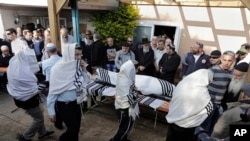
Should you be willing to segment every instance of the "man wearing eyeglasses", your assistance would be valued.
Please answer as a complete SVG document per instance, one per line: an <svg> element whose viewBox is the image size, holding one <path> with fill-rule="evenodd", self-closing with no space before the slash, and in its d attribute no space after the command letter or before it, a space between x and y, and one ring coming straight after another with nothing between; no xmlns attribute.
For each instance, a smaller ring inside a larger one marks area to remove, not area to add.
<svg viewBox="0 0 250 141"><path fill-rule="evenodd" d="M184 73L185 77L186 76L195 71L201 69L206 69L210 67L211 65L210 61L210 57L206 54L204 52L203 48L203 44L199 42L195 42L195 43L192 47L192 52L188 53L185 61L187 65L186 71Z"/></svg>
<svg viewBox="0 0 250 141"><path fill-rule="evenodd" d="M10 28L6 30L6 34L7 38L11 41L11 48L13 53L16 54L20 51L28 47L27 43L24 41L18 38L17 37L17 33L15 29L14 28Z"/></svg>

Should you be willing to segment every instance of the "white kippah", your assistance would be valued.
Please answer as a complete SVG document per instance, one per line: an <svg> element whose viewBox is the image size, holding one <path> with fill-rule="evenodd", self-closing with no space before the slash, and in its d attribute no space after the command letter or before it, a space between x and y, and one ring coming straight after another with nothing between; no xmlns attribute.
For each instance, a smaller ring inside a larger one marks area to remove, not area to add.
<svg viewBox="0 0 250 141"><path fill-rule="evenodd" d="M53 43L49 43L47 44L45 49L47 50L45 51L49 51L52 50L56 48L54 44Z"/></svg>

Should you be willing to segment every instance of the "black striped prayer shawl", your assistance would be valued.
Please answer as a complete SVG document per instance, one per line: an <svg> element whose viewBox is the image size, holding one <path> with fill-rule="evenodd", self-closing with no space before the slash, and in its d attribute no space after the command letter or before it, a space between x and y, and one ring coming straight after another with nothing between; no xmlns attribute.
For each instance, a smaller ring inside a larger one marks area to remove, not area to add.
<svg viewBox="0 0 250 141"><path fill-rule="evenodd" d="M162 95L168 97L166 98L171 98L172 96L173 91L175 87L176 86L172 84L167 81L153 77L144 75L136 75L135 85L139 91L141 91L142 94L147 95L152 95L150 94L157 95ZM97 71L97 79L108 84L116 85L117 73L113 72L107 70L102 68L98 68Z"/></svg>

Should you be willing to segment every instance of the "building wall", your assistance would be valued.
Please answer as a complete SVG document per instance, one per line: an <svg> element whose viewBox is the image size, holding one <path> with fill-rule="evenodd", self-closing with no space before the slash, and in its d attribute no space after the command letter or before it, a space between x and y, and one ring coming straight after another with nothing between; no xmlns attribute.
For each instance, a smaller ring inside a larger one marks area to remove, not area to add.
<svg viewBox="0 0 250 141"><path fill-rule="evenodd" d="M26 24L30 22L32 22L36 23L36 18L42 16L47 15L47 9L43 8L44 9L38 8L26 8L8 7L0 6L0 38L3 38L4 36L4 31L8 28L13 28L20 27L24 24ZM14 22L15 17L17 14L20 18L20 23L16 24Z"/></svg>
<svg viewBox="0 0 250 141"><path fill-rule="evenodd" d="M146 20L163 21L171 22L181 26L181 35L179 51L180 55L188 51L190 47L197 41L204 43L204 48L208 54L212 51L210 50L219 49L222 51L228 50L237 51L242 43L250 42L250 37L249 39L250 29L250 12L245 8L230 8L208 7L197 7L175 6L166 6L144 5L137 5L136 7L139 9L142 20Z"/></svg>
<svg viewBox="0 0 250 141"><path fill-rule="evenodd" d="M37 19L39 19L40 23L43 25L45 25L45 20L48 19L48 12L47 8L22 8L10 7L6 7L0 6L0 38L4 38L4 31L8 28L12 28L21 27L21 26L31 22L37 24ZM86 29L89 30L93 31L94 29L89 21L90 12L86 11L80 11L79 14L79 24L84 24L86 25ZM72 25L72 23L71 10L64 9L60 14L61 19L62 18L66 18L67 26L67 27L71 27ZM15 24L14 21L16 15L19 15L20 19L20 23L19 24Z"/></svg>

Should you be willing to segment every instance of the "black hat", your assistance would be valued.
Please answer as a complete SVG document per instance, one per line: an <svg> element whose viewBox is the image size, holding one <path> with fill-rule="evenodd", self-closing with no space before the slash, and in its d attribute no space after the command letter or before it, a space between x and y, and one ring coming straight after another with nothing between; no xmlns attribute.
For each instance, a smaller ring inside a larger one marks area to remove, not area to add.
<svg viewBox="0 0 250 141"><path fill-rule="evenodd" d="M130 47L130 46L127 42L123 42L122 45L122 47Z"/></svg>
<svg viewBox="0 0 250 141"><path fill-rule="evenodd" d="M210 56L213 57L220 57L221 56L221 52L219 50L215 50L211 52Z"/></svg>
<svg viewBox="0 0 250 141"><path fill-rule="evenodd" d="M245 62L243 62L238 64L233 68L235 69L242 72L247 72L248 70L249 64Z"/></svg>
<svg viewBox="0 0 250 141"><path fill-rule="evenodd" d="M142 38L142 40L141 44L147 44L151 42L147 39L149 38Z"/></svg>

